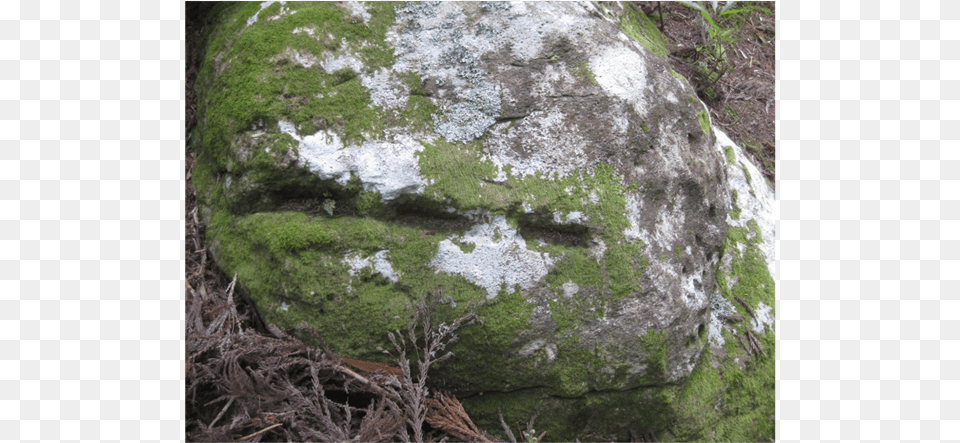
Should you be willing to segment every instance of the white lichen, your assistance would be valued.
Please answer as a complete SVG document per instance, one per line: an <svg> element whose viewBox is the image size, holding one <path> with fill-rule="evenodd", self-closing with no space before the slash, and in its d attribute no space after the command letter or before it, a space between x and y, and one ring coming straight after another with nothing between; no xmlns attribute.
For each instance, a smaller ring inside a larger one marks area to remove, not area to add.
<svg viewBox="0 0 960 443"><path fill-rule="evenodd" d="M260 12L275 2L276 1L264 1L260 3L260 9L246 21L247 26L251 25L257 21L259 16ZM283 5L287 2L281 0L281 5Z"/></svg>
<svg viewBox="0 0 960 443"><path fill-rule="evenodd" d="M333 179L345 186L353 174L357 175L366 191L379 192L383 201L395 199L403 194L422 193L427 183L419 176L419 162L415 153L422 150L423 146L411 135L401 134L395 135L391 141L377 140L370 140L358 145L345 145L335 133L323 130L301 138L292 123L281 120L279 126L281 131L289 134L299 142L299 157L302 164L319 175L321 179Z"/></svg>
<svg viewBox="0 0 960 443"><path fill-rule="evenodd" d="M741 147L737 145L721 130L714 128L717 140L715 146L721 155L725 155L723 146L731 147L735 156L735 161L727 165L728 191L737 190L737 205L741 210L739 219L735 220L728 214L727 221L728 226L746 227L749 220L755 220L760 230L763 241L758 245L765 259L771 277L776 278L775 253L776 231L776 222L774 210L776 199L775 194L760 171ZM749 173L749 179L745 170Z"/></svg>
<svg viewBox="0 0 960 443"><path fill-rule="evenodd" d="M344 258L343 262L350 267L349 274L355 277L361 269L369 267L392 282L398 282L400 278L400 274L394 271L391 263L387 255L389 251L383 250L369 257L364 257L357 253L348 253Z"/></svg>
<svg viewBox="0 0 960 443"><path fill-rule="evenodd" d="M624 100L632 105L639 116L645 116L647 104L645 100L646 88L646 64L638 52L623 45L619 45L605 49L601 54L591 57L589 66L600 86L608 93Z"/></svg>
<svg viewBox="0 0 960 443"><path fill-rule="evenodd" d="M722 347L725 342L722 332L723 328L723 322L720 316L732 315L735 309L731 302L718 293L710 294L711 311L710 316L710 321L708 331L708 341L717 347Z"/></svg>
<svg viewBox="0 0 960 443"><path fill-rule="evenodd" d="M771 315L772 308L760 301L754 311L756 318L751 320L751 326L754 332L760 333L764 333L766 326L773 325L774 320Z"/></svg>
<svg viewBox="0 0 960 443"><path fill-rule="evenodd" d="M553 264L553 259L546 253L541 253L527 249L526 242L506 220L504 215L494 215L490 222L478 224L461 236L454 238L457 242L447 239L440 242L437 253L429 264L441 272L462 275L470 282L486 289L488 298L494 298L503 286L508 293L513 293L517 285L523 290L529 290L545 276ZM458 244L474 244L474 249L470 252L464 252Z"/></svg>

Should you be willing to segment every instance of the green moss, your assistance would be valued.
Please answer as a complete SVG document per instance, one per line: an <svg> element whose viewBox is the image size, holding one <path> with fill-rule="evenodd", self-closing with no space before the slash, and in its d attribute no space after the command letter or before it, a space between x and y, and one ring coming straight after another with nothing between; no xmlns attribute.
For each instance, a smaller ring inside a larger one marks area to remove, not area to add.
<svg viewBox="0 0 960 443"><path fill-rule="evenodd" d="M358 214L364 216L376 215L383 209L382 200L380 193L360 190L354 200L354 205ZM351 181L354 186L359 186L359 178L353 177Z"/></svg>
<svg viewBox="0 0 960 443"><path fill-rule="evenodd" d="M697 118L699 123L702 130L705 134L710 134L710 119L706 111L699 111L697 114Z"/></svg>
<svg viewBox="0 0 960 443"><path fill-rule="evenodd" d="M731 208L730 213L731 218L735 220L739 220L741 212L741 208L737 205L738 199L738 191L734 188L731 192L732 204Z"/></svg>
<svg viewBox="0 0 960 443"><path fill-rule="evenodd" d="M681 80L682 81L687 82L687 80L683 75L678 73L671 68L670 69L670 73L675 77Z"/></svg>
<svg viewBox="0 0 960 443"><path fill-rule="evenodd" d="M630 3L624 3L624 8L621 14L619 25L620 29L628 36L639 43L648 50L661 57L665 57L669 54L668 43L666 38L657 28L656 24L640 10L640 8Z"/></svg>
<svg viewBox="0 0 960 443"><path fill-rule="evenodd" d="M670 440L683 441L763 441L773 438L775 431L773 416L775 412L775 332L771 329L756 335L766 353L755 356L747 353L734 335L724 328L722 334L725 341L722 354L714 355L710 348L705 350L692 374L680 385L668 387L661 392L677 416L669 426ZM754 220L749 220L746 227L730 227L722 249L722 254L729 257L729 275L718 266L717 287L721 295L731 301L741 317L750 317L734 299L739 296L754 310L761 301L772 309L774 305L774 284L759 248L762 238L758 223ZM745 322L734 326L742 336L749 326ZM728 287L730 277L736 282Z"/></svg>
<svg viewBox="0 0 960 443"><path fill-rule="evenodd" d="M501 439L507 440L498 418L498 411L502 412L504 419L511 427L515 436L519 436L515 423L522 427L536 414L535 429L547 432L543 441L594 441L602 439L608 441L630 441L628 430L632 424L639 423L660 430L668 428L673 418L673 413L668 410L661 396L653 389L636 389L598 392L594 391L587 392L580 398L569 398L553 396L544 388L532 388L519 397L516 393L488 393L468 399L465 403L478 427L492 433ZM618 405L610 409L608 405Z"/></svg>
<svg viewBox="0 0 960 443"><path fill-rule="evenodd" d="M675 441L765 441L773 438L775 431L773 416L775 409L775 360L768 356L749 358L745 369L741 369L729 356L719 368L713 368L708 362L715 357L708 348L701 356L700 363L682 385L665 389L664 394L676 413L675 422L670 424L669 431ZM775 338L772 331L758 336L764 347L772 354ZM727 333L727 343L742 351L735 339Z"/></svg>
<svg viewBox="0 0 960 443"><path fill-rule="evenodd" d="M210 150L221 169L226 163L226 150L232 134L259 121L271 125L281 118L291 121L307 134L322 129L331 129L341 136L344 142L358 142L379 134L384 126L383 110L371 104L368 90L362 86L356 72L346 68L329 74L315 66L306 68L292 58L293 53L321 58L328 52L338 53L343 50L359 53L367 73L393 64L393 51L384 39L387 27L395 21L391 5L375 4L368 6L371 17L368 24L351 20L345 8L333 3L290 3L284 6L294 12L270 21L265 18L279 12L279 3L272 5L260 13L258 21L247 27L246 19L256 13L259 5L255 3L226 4L214 10L219 18L211 28L212 38L198 80L198 93L206 99L199 104L198 112L203 145ZM423 105L415 100L407 118L423 119L418 113ZM305 29L315 30L315 36L310 36Z"/></svg>
<svg viewBox="0 0 960 443"><path fill-rule="evenodd" d="M431 262L441 239L464 232L437 232L441 235L424 236L415 226L392 224L378 193L363 191L355 176L344 189L328 191L339 196L335 206L355 215L328 217L325 212L313 217L300 213L267 213L251 215L221 215L207 233L214 242L228 246L216 251L227 272L239 272L260 305L279 309L281 300L288 304L281 323L287 327L304 320L325 331L329 342L343 353L358 358L376 358L370 351L383 343L382 334L362 335L343 327L355 318L358 323L371 324L370 331L387 331L409 318L402 308L425 292L443 288L445 294L457 293L457 301L486 300L485 290L467 282L462 276L438 273L422 264ZM570 319L561 327L572 331L602 316L609 302L640 290L636 276L646 265L640 257L640 245L627 241L621 232L628 226L622 184L611 167L600 165L590 171L563 177L528 176L521 178L510 175L502 185L491 182L497 172L492 163L480 161L479 143L454 145L441 140L426 144L420 158L421 173L434 183L425 189L433 201L444 202L461 209L483 207L495 213L510 214L511 224L524 230L553 223L514 212L514 202L536 195L532 203L536 214L551 214L554 209L564 214L578 209L590 219L606 221L609 227L596 233L608 246L603 260L576 244L550 243L537 249L560 259L545 281L558 291L564 282L573 280L601 296L556 308L557 319ZM515 323L502 324L499 333L488 321L482 339L463 340L464 345L473 341L472 349L506 349L530 316L522 312L533 308L516 292L510 295L503 289L493 303L483 306L479 312L492 309L491 315L505 315L496 307L509 305L518 312ZM396 285L368 269L351 278L343 255L355 253L365 257L387 249L395 271L403 277ZM514 383L536 383L536 373L515 377ZM517 369L526 363L497 362L500 367ZM478 368L476 357L463 359L473 368ZM583 227L574 229L572 235L588 236ZM600 202L583 206L593 193ZM475 244L461 244L467 253ZM366 311L374 320L362 320ZM342 79L349 81L349 73L343 72ZM324 197L316 204L321 208Z"/></svg>
<svg viewBox="0 0 960 443"><path fill-rule="evenodd" d="M581 320L574 309L564 305L571 302L566 302L562 300L558 300L549 302L553 320L556 324L555 331L560 334L571 333L581 324Z"/></svg>
<svg viewBox="0 0 960 443"><path fill-rule="evenodd" d="M736 160L735 153L733 147L729 146L724 146L723 148L725 155L728 164L733 164Z"/></svg>
<svg viewBox="0 0 960 443"><path fill-rule="evenodd" d="M586 61L582 61L575 64L569 70L572 75L579 80L594 85L599 85L594 74L590 69Z"/></svg>
<svg viewBox="0 0 960 443"><path fill-rule="evenodd" d="M418 227L400 225L370 218L344 217L311 217L303 213L277 212L232 217L227 211L216 211L207 234L218 262L228 274L237 272L269 321L277 323L282 327L292 327L303 320L323 331L327 341L338 353L356 358L383 359L375 350L377 346L387 346L385 331L404 328L410 317L408 307L426 292L441 289L459 303L469 303L486 299L485 290L467 282L462 276L435 272L432 268L424 267L436 253L438 244L446 235L425 236ZM368 268L351 277L343 256L350 254L369 256L386 249L393 269L401 275L400 283L393 283ZM370 334L360 334L348 325L362 324ZM277 315L282 301L286 302L286 311ZM451 233L439 227L440 234Z"/></svg>
<svg viewBox="0 0 960 443"><path fill-rule="evenodd" d="M753 193L752 183L752 179L748 169L744 163L740 161L740 167L744 174L746 178L748 184L751 188L751 193Z"/></svg>
<svg viewBox="0 0 960 443"><path fill-rule="evenodd" d="M431 99L427 97L428 92L423 88L423 81L420 75L412 72L397 74L401 82L407 87L409 96L405 107L400 111L398 116L399 120L395 125L408 128L412 131L425 131L432 130L433 126L431 115L438 113L438 108Z"/></svg>
<svg viewBox="0 0 960 443"><path fill-rule="evenodd" d="M530 330L533 307L520 292L503 290L476 310L485 325L461 329L460 341L450 347L458 357L437 367L438 379L473 380L472 384L455 385L468 392L557 384L565 395L584 395L584 400L497 394L470 398L474 405L503 407L507 420L525 421L541 407L549 409L538 422L537 429L550 429L549 440L582 438L576 417L588 419L601 403L625 405L599 424L595 432L625 441L621 424L638 418L666 430L672 421L657 390L623 386L628 369L612 363L623 350L576 341L576 332L600 318L619 298L640 291L637 275L647 264L640 258L643 244L627 240L622 233L627 226L624 193L638 190L636 182L628 189L610 166L602 165L563 177L541 175L518 177L507 168L505 182L495 183L498 171L491 161L482 161L481 143L453 144L439 140L427 143L419 156L421 175L431 181L423 198L425 205L449 205L461 210L481 208L506 216L516 229L563 228L580 242L528 246L556 258L556 266L545 279L547 289L558 293L563 283L574 279L590 295L552 303L556 331L569 334L570 339L557 344L556 361L550 361L544 349L535 354L540 366L532 370L522 357L497 354L513 345L519 333ZM226 200L216 183L227 161L202 154L194 171L195 184L208 188L203 201L219 208L207 233L226 272L236 271L271 320L286 305L281 328L306 321L321 329L334 351L351 357L378 360L375 346L384 344L383 330L402 329L409 319L408 307L425 292L441 289L461 306L486 300L487 292L458 275L439 273L425 265L435 256L439 241L463 231L437 228L437 235L424 235L421 226L396 223L383 209L379 193L362 191L355 177L345 188L324 182L322 190L336 196L336 208L351 215L335 216L283 212L243 215L222 210ZM260 28L259 42L224 37L205 67L207 75L226 66L224 85L235 90L210 93L210 103L225 102L231 110L211 117L204 132L211 147L227 142L227 135L262 118L269 127L280 114L300 126L301 134L328 128L348 142L375 136L386 124L428 122L436 107L423 94L420 76L410 75L404 81L411 94L406 107L394 116L370 105L369 96L359 82L358 72L347 69L330 74L293 63L249 63L260 72L242 73L230 71L230 61L281 53L283 48L271 46L271 33L283 26L322 26L345 17L336 5L287 4L298 13L273 21L259 20L250 31ZM392 51L363 44L380 39L383 23L392 22L392 6L367 5L373 17L367 25L351 20L330 32L344 36L348 46L363 53L364 71L391 64ZM366 267L352 276L343 259L346 254L369 256L384 249L401 280L395 284ZM651 371L665 371L665 332L650 331L640 340ZM581 211L592 221L579 226L553 226L552 211L566 213ZM271 152L297 148L293 138L269 128ZM258 3L228 8L237 17L224 26L243 27ZM257 153L231 173L254 173L272 160ZM335 43L322 40L297 42L293 49L318 55ZM583 246L596 237L608 246L601 260ZM439 322L460 312L441 307ZM535 211L528 215L515 206L525 200ZM260 87L267 80L281 85L271 90ZM323 96L309 102L297 99L312 94ZM740 383L736 389L750 391L749 383ZM498 398L524 398L511 402L496 402ZM599 197L599 203L590 203L591 193ZM612 374L597 370L613 366ZM585 82L591 78L583 63ZM356 333L360 324L369 334Z"/></svg>
<svg viewBox="0 0 960 443"><path fill-rule="evenodd" d="M737 282L730 290L731 300L733 294L740 295L753 309L761 301L772 308L774 307L774 281L770 275L764 258L759 248L759 244L763 241L759 227L756 221L752 219L747 222L747 227L731 227L728 232L728 236L723 245L723 254L732 254L734 257L731 274L737 277ZM742 254L736 246L737 242L745 246ZM725 288L720 288L722 293Z"/></svg>
<svg viewBox="0 0 960 443"><path fill-rule="evenodd" d="M472 242L466 242L454 241L453 243L457 245L461 251L465 253L469 253L473 252L476 248L476 244Z"/></svg>
<svg viewBox="0 0 960 443"><path fill-rule="evenodd" d="M659 388L626 388L616 381L625 379L630 368L614 363L625 356L595 344L587 345L579 342L579 335L558 343L553 366L546 362L546 372L541 376L539 386L546 384L559 387L543 388L535 387L513 392L489 392L464 398L464 403L472 418L480 428L490 431L500 431L498 413L502 413L507 423L525 422L538 413L535 428L547 431L550 441L570 441L589 438L587 434L624 442L629 438L625 423L642 422L664 430L673 420L672 415L659 392ZM661 361L665 354L659 333L651 341L651 361ZM613 371L602 370L613 366ZM630 352L642 352L638 349Z"/></svg>
<svg viewBox="0 0 960 443"><path fill-rule="evenodd" d="M518 355L504 355L503 350L511 347L518 335L530 330L530 318L535 306L528 302L519 291L509 292L502 289L495 298L483 302L476 310L477 316L484 321L482 326L466 328L458 332L459 340L450 347L457 357L438 367L437 377L445 379L461 393L473 393L491 390L511 390L523 387L539 385L543 382L541 373L535 370L531 371L529 361L525 358Z"/></svg>
<svg viewBox="0 0 960 443"><path fill-rule="evenodd" d="M264 8L258 15L258 20L264 20L279 14L281 9L281 5L278 1Z"/></svg>
<svg viewBox="0 0 960 443"><path fill-rule="evenodd" d="M597 370L597 356L592 354L578 343L576 339L570 339L566 343L562 343L558 351L560 362L553 367L550 375L557 380L555 391L557 395L564 397L576 397L581 396L590 390L590 381L592 373Z"/></svg>
<svg viewBox="0 0 960 443"><path fill-rule="evenodd" d="M648 330L640 339L643 351L648 354L647 361L647 377L657 379L665 376L666 368L666 358L667 348L666 343L667 331Z"/></svg>

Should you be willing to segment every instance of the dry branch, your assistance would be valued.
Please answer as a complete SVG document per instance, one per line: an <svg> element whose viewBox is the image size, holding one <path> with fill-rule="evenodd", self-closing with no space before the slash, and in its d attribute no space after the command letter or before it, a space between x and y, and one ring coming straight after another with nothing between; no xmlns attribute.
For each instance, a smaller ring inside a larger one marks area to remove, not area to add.
<svg viewBox="0 0 960 443"><path fill-rule="evenodd" d="M737 301L741 304L754 320L756 320L756 317L753 311L747 304L747 303L737 296L734 296Z"/></svg>
<svg viewBox="0 0 960 443"><path fill-rule="evenodd" d="M742 339L741 334L736 334L737 339L738 341L748 354L752 354L753 353L750 347L751 346L746 345Z"/></svg>
<svg viewBox="0 0 960 443"><path fill-rule="evenodd" d="M255 436L263 433L268 431L281 425L281 423L277 423L254 433L240 438L241 441L249 439Z"/></svg>
<svg viewBox="0 0 960 443"><path fill-rule="evenodd" d="M738 322L742 321L742 317L736 316L720 315L720 318L727 321L734 322Z"/></svg>
<svg viewBox="0 0 960 443"><path fill-rule="evenodd" d="M221 411L216 417L210 424L208 427L213 428L215 424L223 415L226 411L232 404L235 399L234 397L231 397Z"/></svg>
<svg viewBox="0 0 960 443"><path fill-rule="evenodd" d="M435 398L427 399L428 412L426 418L427 422L433 426L442 429L461 441L468 441L491 442L476 426L469 417L462 405L454 396L450 396L438 393L439 400Z"/></svg>
<svg viewBox="0 0 960 443"><path fill-rule="evenodd" d="M754 348L757 354L763 353L766 354L759 340L748 330L746 332L747 337L751 344Z"/></svg>

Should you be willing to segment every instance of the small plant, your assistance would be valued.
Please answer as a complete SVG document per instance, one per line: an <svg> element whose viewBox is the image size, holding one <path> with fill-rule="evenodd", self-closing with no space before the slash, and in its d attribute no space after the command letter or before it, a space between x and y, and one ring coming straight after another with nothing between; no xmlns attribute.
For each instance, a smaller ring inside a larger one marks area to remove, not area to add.
<svg viewBox="0 0 960 443"><path fill-rule="evenodd" d="M703 44L696 48L697 58L697 68L698 92L705 101L716 102L722 97L719 88L719 80L730 70L730 64L727 58L727 48L737 41L736 31L737 27L726 19L734 15L751 11L759 8L754 6L746 5L736 8L731 8L737 1L728 1L721 7L718 1L714 0L711 4L712 8L708 8L704 2L682 1L681 4L700 11L701 15L701 36Z"/></svg>
<svg viewBox="0 0 960 443"><path fill-rule="evenodd" d="M542 432L538 437L533 426L536 419L539 415L539 412L531 418L526 427L526 431L522 431L517 423L517 430L521 435L523 443L540 443L547 431ZM498 411L499 418L502 426L508 438L511 443L518 443L518 441L513 433L503 418L502 412Z"/></svg>

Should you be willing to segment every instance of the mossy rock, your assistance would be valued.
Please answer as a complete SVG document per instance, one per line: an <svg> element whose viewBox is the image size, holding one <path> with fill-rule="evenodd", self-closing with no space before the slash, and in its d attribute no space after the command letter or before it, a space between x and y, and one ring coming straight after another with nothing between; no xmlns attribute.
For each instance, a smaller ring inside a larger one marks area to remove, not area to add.
<svg viewBox="0 0 960 443"><path fill-rule="evenodd" d="M680 388L698 371L714 371L707 360L712 297L729 295L716 284L741 269L732 258L737 242L756 239L738 230L728 234L731 168L712 128L702 129L701 104L679 99L693 95L693 87L671 74L666 60L633 39L622 24L637 17L631 6L560 3L293 3L226 3L216 7L198 87L199 101L194 180L212 254L227 274L237 273L267 321L286 329L304 321L321 331L333 351L351 358L385 361L377 346L388 347L386 332L407 327L411 306L426 292L441 292L449 303L439 307L440 322L448 322L471 306L484 322L464 329L451 349L457 357L436 367L432 383L461 397L474 418L496 434L494 404L515 405L505 410L508 420L524 422L539 410L552 441L580 439L588 428L604 438L627 439L627 419L657 427L666 435L701 436L723 415L700 421L688 421L676 402L698 403ZM773 306L766 283L741 278L734 290L761 291L747 301ZM738 202L746 222L753 196L741 190ZM723 381L717 389L728 391L737 387Z"/></svg>

